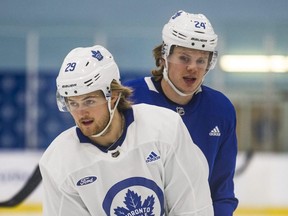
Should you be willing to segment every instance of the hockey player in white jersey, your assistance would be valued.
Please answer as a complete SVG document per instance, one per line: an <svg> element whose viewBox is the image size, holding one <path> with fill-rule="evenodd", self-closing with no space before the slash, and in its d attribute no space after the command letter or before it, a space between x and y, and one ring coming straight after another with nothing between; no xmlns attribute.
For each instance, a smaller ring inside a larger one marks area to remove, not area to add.
<svg viewBox="0 0 288 216"><path fill-rule="evenodd" d="M75 121L76 125L60 134L50 145L44 153L39 164L43 180L44 197L43 204L43 212L45 216L102 216L106 215L129 216L141 215L146 216L178 215L195 216L213 216L213 210L208 181L208 164L203 154L193 142L180 116L176 113L168 109L146 104L132 105L128 98L132 91L120 83L119 71L111 53L102 46L97 46L73 49L65 58L57 78L57 103L60 110L70 112Z"/></svg>

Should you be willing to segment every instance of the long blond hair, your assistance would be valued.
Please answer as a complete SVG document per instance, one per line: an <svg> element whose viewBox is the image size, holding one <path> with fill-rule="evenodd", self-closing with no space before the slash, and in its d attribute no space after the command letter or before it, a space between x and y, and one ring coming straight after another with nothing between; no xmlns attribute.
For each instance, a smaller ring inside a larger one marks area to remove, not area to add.
<svg viewBox="0 0 288 216"><path fill-rule="evenodd" d="M163 71L164 67L162 55L162 44L157 46L153 49L153 54L155 62L155 64L157 68L152 70L151 72L155 80L158 81L162 79L163 77Z"/></svg>
<svg viewBox="0 0 288 216"><path fill-rule="evenodd" d="M113 91L120 92L121 92L121 97L117 107L119 111L123 111L130 108L133 103L129 98L132 94L133 90L130 88L122 85L115 80L113 80L111 84L111 89L113 93Z"/></svg>

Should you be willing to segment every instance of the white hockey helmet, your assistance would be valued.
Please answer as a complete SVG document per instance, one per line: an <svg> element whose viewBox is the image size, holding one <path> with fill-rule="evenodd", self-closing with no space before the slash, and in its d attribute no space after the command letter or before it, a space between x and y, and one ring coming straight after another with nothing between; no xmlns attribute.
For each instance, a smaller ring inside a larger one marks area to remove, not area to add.
<svg viewBox="0 0 288 216"><path fill-rule="evenodd" d="M60 70L58 76L56 80L57 86L57 104L60 111L68 111L68 107L66 106L65 97L82 95L85 94L100 90L102 91L107 101L111 101L111 91L110 86L112 81L115 80L120 83L120 75L118 67L112 55L108 50L103 47L99 45L96 45L92 47L81 47L71 50L65 58Z"/></svg>
<svg viewBox="0 0 288 216"><path fill-rule="evenodd" d="M218 37L215 33L212 26L210 22L205 15L201 14L191 14L184 11L180 10L171 17L168 23L164 25L162 32L163 46L162 54L165 59L169 56L171 49L173 45L189 48L206 51L212 52L213 54L211 61L209 65L209 69L213 69L215 65L217 58L217 53L216 49Z"/></svg>

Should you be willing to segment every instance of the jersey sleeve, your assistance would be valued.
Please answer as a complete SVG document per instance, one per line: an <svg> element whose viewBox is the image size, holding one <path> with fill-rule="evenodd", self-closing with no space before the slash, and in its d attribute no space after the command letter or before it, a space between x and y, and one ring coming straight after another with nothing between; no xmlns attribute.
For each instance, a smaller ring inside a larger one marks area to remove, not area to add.
<svg viewBox="0 0 288 216"><path fill-rule="evenodd" d="M214 208L215 216L229 216L233 214L238 205L238 200L235 196L234 191L234 182L233 180L235 171L237 150L236 124L236 118L234 114L234 118L229 125L229 127L226 131L215 159L214 166L211 176L210 183L213 202Z"/></svg>
<svg viewBox="0 0 288 216"><path fill-rule="evenodd" d="M213 209L208 180L208 174L209 170L207 161L201 150L194 144L188 132L188 131L181 118L179 116L179 123L176 127L175 136L174 140L171 141L172 147L166 158L164 166L165 166L165 191L167 210L166 215L174 215L172 216L181 215L194 216L198 215L205 216L213 216Z"/></svg>

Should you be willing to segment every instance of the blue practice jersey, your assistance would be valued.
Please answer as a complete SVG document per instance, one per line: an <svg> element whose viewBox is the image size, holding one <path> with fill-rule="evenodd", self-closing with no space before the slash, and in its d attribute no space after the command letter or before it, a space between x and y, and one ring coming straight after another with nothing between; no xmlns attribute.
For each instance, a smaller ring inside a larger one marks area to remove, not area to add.
<svg viewBox="0 0 288 216"><path fill-rule="evenodd" d="M134 92L132 98L135 103L147 103L168 108L177 112L181 115L184 122L189 131L192 138L196 145L198 145L205 155L209 165L209 181L214 208L214 212L215 216L225 216L232 215L238 204L238 200L234 196L234 186L233 179L235 170L237 150L236 125L236 115L234 107L228 98L220 92L203 85L198 93L194 95L191 101L185 105L180 105L173 102L166 97L163 92L160 83L149 77L129 81L124 85L132 87Z"/></svg>

